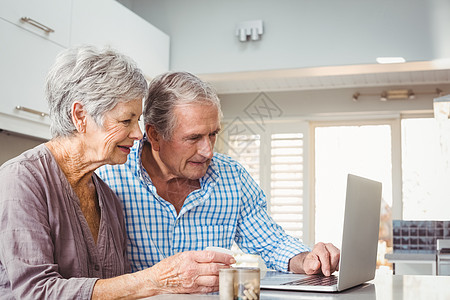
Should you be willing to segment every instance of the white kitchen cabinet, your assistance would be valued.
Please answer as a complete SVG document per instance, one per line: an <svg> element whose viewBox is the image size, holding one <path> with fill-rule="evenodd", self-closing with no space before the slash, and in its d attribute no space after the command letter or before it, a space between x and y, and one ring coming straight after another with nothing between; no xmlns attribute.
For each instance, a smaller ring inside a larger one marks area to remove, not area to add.
<svg viewBox="0 0 450 300"><path fill-rule="evenodd" d="M2 49L0 57L0 80L2 87L2 99L0 102L0 128L20 133L43 138L48 138L50 137L48 116L41 116L38 112L47 113L48 109L46 100L44 96L44 86L47 73L57 54L64 48L54 43L49 42L34 34L24 30L4 20L0 20L0 36L3 41L8 41ZM17 105L37 112L36 113L16 109Z"/></svg>
<svg viewBox="0 0 450 300"><path fill-rule="evenodd" d="M44 93L46 76L58 53L64 49L76 45L91 44L101 48L109 46L129 56L135 60L149 80L156 75L168 71L169 65L169 37L165 34L114 0L42 0L38 1L26 0L0 0L0 39L2 43L0 59L0 83L3 98L0 102L0 129L6 130L46 139L50 139L48 108ZM23 17L28 17L50 28L55 32L47 32L26 22L19 21ZM25 110L17 109L18 105Z"/></svg>
<svg viewBox="0 0 450 300"><path fill-rule="evenodd" d="M73 2L73 7L71 41L71 45L87 44L91 44L100 48L111 47L131 57L143 71L148 79L152 78L156 75L168 71L169 67L169 47L170 41L169 36L164 33L116 1L110 0L98 0L94 1L86 0L77 0Z"/></svg>
<svg viewBox="0 0 450 300"><path fill-rule="evenodd" d="M38 1L24 0L0 0L0 36L3 45L0 57L0 80L2 88L2 99L0 103L0 128L6 130L47 139L50 137L47 102L44 96L44 86L47 73L57 54L70 45L71 7L72 0L42 0ZM28 21L23 21L22 18L28 18ZM19 106L22 110L17 109Z"/></svg>
<svg viewBox="0 0 450 300"><path fill-rule="evenodd" d="M0 18L13 24L21 28L37 35L44 39L51 41L65 47L69 45L70 24L71 10L71 0L13 0L0 0ZM23 21L22 18L27 19L27 21Z"/></svg>

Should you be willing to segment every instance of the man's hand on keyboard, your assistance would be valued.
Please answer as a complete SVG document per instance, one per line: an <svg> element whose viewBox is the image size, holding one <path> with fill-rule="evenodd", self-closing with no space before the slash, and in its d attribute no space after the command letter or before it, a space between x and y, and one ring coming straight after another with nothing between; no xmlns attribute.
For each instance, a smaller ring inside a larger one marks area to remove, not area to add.
<svg viewBox="0 0 450 300"><path fill-rule="evenodd" d="M340 255L340 250L336 248L333 244L329 243L317 243L313 248L311 252L304 252L297 255L290 259L289 264L289 271L296 273L315 274L322 274L326 276L330 276L333 273L338 270Z"/></svg>

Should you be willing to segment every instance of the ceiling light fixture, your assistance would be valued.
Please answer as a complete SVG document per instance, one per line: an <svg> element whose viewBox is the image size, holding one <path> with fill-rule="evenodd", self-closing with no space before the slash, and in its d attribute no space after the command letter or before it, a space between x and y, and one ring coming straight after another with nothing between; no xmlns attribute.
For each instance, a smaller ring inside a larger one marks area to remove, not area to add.
<svg viewBox="0 0 450 300"><path fill-rule="evenodd" d="M393 90L383 91L380 96L380 100L382 101L393 100L414 99L415 95L413 91L409 89L402 89L398 90Z"/></svg>
<svg viewBox="0 0 450 300"><path fill-rule="evenodd" d="M361 93L357 92L353 94L352 100L355 102L357 102L360 95L360 94Z"/></svg>
<svg viewBox="0 0 450 300"><path fill-rule="evenodd" d="M376 59L377 63L382 64L402 63L404 63L407 61L402 57L377 57Z"/></svg>
<svg viewBox="0 0 450 300"><path fill-rule="evenodd" d="M379 96L380 101L397 100L406 100L406 99L410 100L415 99L416 95L435 95L439 97L442 95L442 90L436 88L434 92L422 92L416 93L411 89L399 89L383 91L382 90L381 94L375 93L365 93L355 92L352 96L352 100L355 102L359 101L360 97L365 96Z"/></svg>

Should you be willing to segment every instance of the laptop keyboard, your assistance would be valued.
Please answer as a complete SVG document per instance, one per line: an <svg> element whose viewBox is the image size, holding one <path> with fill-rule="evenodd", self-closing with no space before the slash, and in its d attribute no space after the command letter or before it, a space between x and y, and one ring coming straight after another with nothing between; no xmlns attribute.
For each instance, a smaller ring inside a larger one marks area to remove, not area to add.
<svg viewBox="0 0 450 300"><path fill-rule="evenodd" d="M337 281L338 277L333 275L332 275L328 277L322 276L313 276L291 282L283 283L283 285L303 285L324 286L331 286L337 284Z"/></svg>

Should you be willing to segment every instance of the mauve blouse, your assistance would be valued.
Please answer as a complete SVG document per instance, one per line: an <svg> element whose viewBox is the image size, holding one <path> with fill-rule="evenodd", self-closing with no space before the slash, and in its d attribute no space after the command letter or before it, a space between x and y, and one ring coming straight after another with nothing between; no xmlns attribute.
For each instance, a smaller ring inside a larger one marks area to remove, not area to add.
<svg viewBox="0 0 450 300"><path fill-rule="evenodd" d="M101 215L99 234L96 244L81 210L79 200L48 148L43 143L0 166L0 299L91 299L94 283L100 278L109 278L130 272L130 266L126 253L126 239L122 208L117 196L105 183L94 174L93 179L97 191Z"/></svg>

